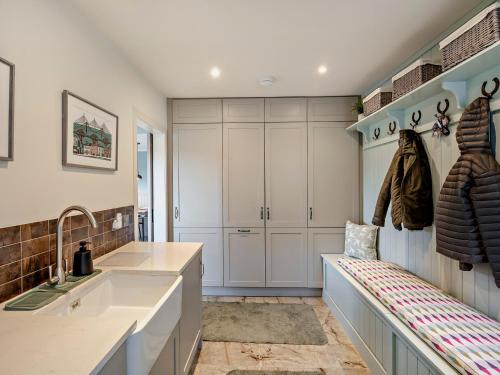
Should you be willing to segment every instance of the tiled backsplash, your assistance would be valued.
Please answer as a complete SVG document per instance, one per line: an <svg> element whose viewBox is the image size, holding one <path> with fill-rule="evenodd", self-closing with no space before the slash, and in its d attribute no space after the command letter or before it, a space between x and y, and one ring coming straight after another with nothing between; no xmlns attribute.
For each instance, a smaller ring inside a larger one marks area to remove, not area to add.
<svg viewBox="0 0 500 375"><path fill-rule="evenodd" d="M0 302L4 301L36 286L48 279L48 266L56 263L56 219L32 223L14 226L0 229ZM93 213L98 224L97 229L92 228L84 215L71 216L65 220L63 236L63 258L67 258L69 268L72 269L73 253L79 249L79 242L85 240L89 242L88 248L92 251L92 257L96 258L134 240L134 206L127 206ZM112 232L112 223L117 213L123 213L123 228Z"/></svg>

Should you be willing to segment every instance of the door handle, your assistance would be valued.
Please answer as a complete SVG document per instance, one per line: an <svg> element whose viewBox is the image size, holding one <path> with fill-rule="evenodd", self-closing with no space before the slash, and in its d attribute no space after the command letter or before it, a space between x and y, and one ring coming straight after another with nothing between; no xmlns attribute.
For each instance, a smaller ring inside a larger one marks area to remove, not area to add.
<svg viewBox="0 0 500 375"><path fill-rule="evenodd" d="M311 206L309 209L309 219L312 220L313 218L313 209Z"/></svg>
<svg viewBox="0 0 500 375"><path fill-rule="evenodd" d="M260 219L263 220L264 220L264 207L261 207L260 210Z"/></svg>
<svg viewBox="0 0 500 375"><path fill-rule="evenodd" d="M240 233L249 233L251 232L250 229L238 229L237 231Z"/></svg>
<svg viewBox="0 0 500 375"><path fill-rule="evenodd" d="M179 211L178 207L175 207L174 212L174 218L177 219L179 218Z"/></svg>
<svg viewBox="0 0 500 375"><path fill-rule="evenodd" d="M270 220L270 210L268 206L267 209L267 220Z"/></svg>

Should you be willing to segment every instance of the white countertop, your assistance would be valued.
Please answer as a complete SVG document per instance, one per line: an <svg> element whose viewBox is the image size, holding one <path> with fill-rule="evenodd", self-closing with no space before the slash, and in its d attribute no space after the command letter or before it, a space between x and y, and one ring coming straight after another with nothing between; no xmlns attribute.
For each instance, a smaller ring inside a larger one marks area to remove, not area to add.
<svg viewBox="0 0 500 375"><path fill-rule="evenodd" d="M28 374L93 374L99 371L135 329L137 321L130 319L116 318L33 315L33 312L3 311L4 302L0 306L0 361L2 373L19 375ZM130 269L144 271L165 271L179 276L201 249L202 243L148 243L132 242L112 252L94 260L95 268L100 268L105 272L112 269ZM119 252L148 253L149 257L139 265L134 267L102 267L97 264Z"/></svg>
<svg viewBox="0 0 500 375"><path fill-rule="evenodd" d="M95 260L94 263L95 267L105 270L110 268L117 269L130 269L146 271L159 271L170 272L173 274L179 275L183 272L185 268L201 249L203 244L201 243L162 243L140 242L132 242L124 246ZM145 261L138 265L133 267L129 266L109 266L99 265L99 263L104 261L117 253L145 253L148 257Z"/></svg>

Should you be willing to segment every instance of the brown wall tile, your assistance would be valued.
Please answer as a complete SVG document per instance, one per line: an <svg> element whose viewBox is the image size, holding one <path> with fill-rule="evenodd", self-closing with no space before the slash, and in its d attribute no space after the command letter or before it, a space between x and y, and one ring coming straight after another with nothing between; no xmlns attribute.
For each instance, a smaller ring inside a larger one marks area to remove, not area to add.
<svg viewBox="0 0 500 375"><path fill-rule="evenodd" d="M26 291L35 287L48 280L49 272L48 273L48 268L44 268L28 275L22 277L22 291Z"/></svg>
<svg viewBox="0 0 500 375"><path fill-rule="evenodd" d="M17 280L1 285L0 286L0 302L2 302L11 298L21 293L21 279L17 279Z"/></svg>
<svg viewBox="0 0 500 375"><path fill-rule="evenodd" d="M35 223L25 224L21 225L21 240L24 241L41 237L49 234L49 228L48 221L44 221L36 222Z"/></svg>
<svg viewBox="0 0 500 375"><path fill-rule="evenodd" d="M19 243L12 245L8 246L0 247L0 266L3 265L16 261L21 259L21 243Z"/></svg>
<svg viewBox="0 0 500 375"><path fill-rule="evenodd" d="M90 236L89 235L88 227L84 227L80 228L71 230L71 242L73 243L85 240L86 239Z"/></svg>
<svg viewBox="0 0 500 375"><path fill-rule="evenodd" d="M11 226L13 227L0 228L0 247L6 246L17 243L21 242L21 235L20 226Z"/></svg>
<svg viewBox="0 0 500 375"><path fill-rule="evenodd" d="M21 277L21 261L16 261L18 262L11 263L0 267L0 284L4 284L12 281Z"/></svg>
<svg viewBox="0 0 500 375"><path fill-rule="evenodd" d="M26 258L34 255L49 251L49 236L46 236L35 239L23 242L21 247L22 253L22 258Z"/></svg>
<svg viewBox="0 0 500 375"><path fill-rule="evenodd" d="M30 257L22 259L22 274L25 275L32 273L38 270L49 266L50 262L50 252L46 252Z"/></svg>

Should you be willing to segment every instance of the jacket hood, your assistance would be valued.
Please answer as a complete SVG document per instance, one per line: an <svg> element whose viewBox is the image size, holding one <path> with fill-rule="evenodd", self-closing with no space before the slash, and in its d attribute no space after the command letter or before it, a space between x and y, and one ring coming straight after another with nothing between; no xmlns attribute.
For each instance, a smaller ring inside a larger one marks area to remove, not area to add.
<svg viewBox="0 0 500 375"><path fill-rule="evenodd" d="M470 151L491 151L489 115L490 114L489 101L486 97L481 97L476 99L466 107L461 117L456 134L456 139L461 152Z"/></svg>

